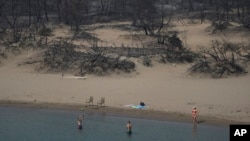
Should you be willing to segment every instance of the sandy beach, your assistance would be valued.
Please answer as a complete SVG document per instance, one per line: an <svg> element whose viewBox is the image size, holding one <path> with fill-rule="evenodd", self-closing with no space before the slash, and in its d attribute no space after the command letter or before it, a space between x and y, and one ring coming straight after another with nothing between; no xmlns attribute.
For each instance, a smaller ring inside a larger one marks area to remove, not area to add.
<svg viewBox="0 0 250 141"><path fill-rule="evenodd" d="M34 71L34 68L28 65L17 65L33 56L38 52L31 50L23 51L22 55L8 57L8 59L2 61L0 68L0 105L13 105L20 106L25 105L31 107L39 107L43 108L50 107L59 108L74 107L73 109L79 110L82 106L87 111L92 112L143 117L149 118L171 120L192 122L191 116L191 112L193 105L198 108L200 119L208 123L222 123L226 124L235 123L250 123L250 74L242 76L217 79L195 76L189 76L186 71L190 64L161 64L153 61L153 67L144 67L136 58L131 58L136 64L136 72L129 74L117 74L99 77L87 74L86 79L78 79L72 78L74 74L65 73L63 77L61 73L39 73ZM190 29L188 38L185 38L187 44L191 49L196 49L212 40L211 35L204 33L209 24L199 25L199 32L195 32L195 28L189 25L185 26L185 30ZM103 97L105 97L105 103L106 107L102 108L87 107L85 102L90 96L94 96L94 104ZM132 109L124 105L137 104L143 101L148 107L144 109ZM125 41L117 37L106 37L108 41L115 40L114 44L121 44ZM103 36L103 32L109 35L107 29L101 29L98 35ZM198 35L202 35L201 39L197 39ZM242 36L239 36L239 40L243 41ZM183 24L179 29L184 30ZM111 35L118 36L116 33ZM132 42L127 44L134 44ZM118 32L116 29L114 32Z"/></svg>
<svg viewBox="0 0 250 141"><path fill-rule="evenodd" d="M249 91L250 75L234 78L213 79L209 78L193 78L185 74L187 65L180 65L175 66L171 65L156 64L153 68L144 68L142 65L139 69L141 73L129 76L124 76L114 75L105 77L87 76L87 79L81 79L67 78L71 74L65 74L62 78L61 74L40 74L32 72L28 69L9 65L4 67L2 66L0 70L1 85L0 86L1 93L0 98L3 104L4 103L12 101L17 102L22 102L34 104L41 104L46 107L46 103L63 104L77 105L81 107L87 104L85 102L90 96L94 96L94 105L101 97L105 97L107 107L112 107L124 110L130 110L131 108L126 107L123 105L134 104L139 104L142 100L148 107L142 110L141 111L160 111L165 114L174 113L178 113L186 115L188 120L193 106L197 107L201 116L214 117L217 119L223 119L232 120L240 122L245 122L249 123L250 115L250 100ZM140 111L136 109L134 113Z"/></svg>

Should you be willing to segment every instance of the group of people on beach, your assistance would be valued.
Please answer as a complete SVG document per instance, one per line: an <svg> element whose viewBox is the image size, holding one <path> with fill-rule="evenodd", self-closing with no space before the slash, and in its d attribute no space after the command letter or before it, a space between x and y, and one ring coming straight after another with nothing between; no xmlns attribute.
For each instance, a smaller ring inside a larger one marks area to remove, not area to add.
<svg viewBox="0 0 250 141"><path fill-rule="evenodd" d="M193 123L196 124L197 122L198 111L196 107L193 107L192 113ZM82 124L84 117L83 113L82 115L79 115L77 119L77 125L79 130L83 129L82 128ZM127 134L132 134L132 124L130 120L129 120L126 126L127 130Z"/></svg>

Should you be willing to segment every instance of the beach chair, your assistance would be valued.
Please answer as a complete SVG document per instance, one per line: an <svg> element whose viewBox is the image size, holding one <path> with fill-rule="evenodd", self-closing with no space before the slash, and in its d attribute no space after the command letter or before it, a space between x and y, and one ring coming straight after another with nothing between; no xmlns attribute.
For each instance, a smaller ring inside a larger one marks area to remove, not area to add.
<svg viewBox="0 0 250 141"><path fill-rule="evenodd" d="M100 105L100 107L105 106L105 98L103 96L97 103L98 108Z"/></svg>
<svg viewBox="0 0 250 141"><path fill-rule="evenodd" d="M90 98L86 100L86 104L90 105L88 106L93 105L93 96L90 96Z"/></svg>

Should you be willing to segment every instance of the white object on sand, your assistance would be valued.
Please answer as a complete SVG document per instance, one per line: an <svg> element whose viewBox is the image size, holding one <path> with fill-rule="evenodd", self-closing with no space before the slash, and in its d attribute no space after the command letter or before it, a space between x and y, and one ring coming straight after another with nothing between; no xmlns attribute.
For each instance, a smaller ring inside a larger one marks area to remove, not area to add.
<svg viewBox="0 0 250 141"><path fill-rule="evenodd" d="M88 78L86 77L80 77L74 76L70 76L68 77L64 77L62 78L73 79L80 79L78 80L83 79L84 80Z"/></svg>

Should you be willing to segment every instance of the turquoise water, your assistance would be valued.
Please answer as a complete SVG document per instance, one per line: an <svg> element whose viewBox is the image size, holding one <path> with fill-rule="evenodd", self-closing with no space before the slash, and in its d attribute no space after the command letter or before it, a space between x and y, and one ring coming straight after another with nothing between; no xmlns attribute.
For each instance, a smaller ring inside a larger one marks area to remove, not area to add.
<svg viewBox="0 0 250 141"><path fill-rule="evenodd" d="M229 141L229 127L225 126L211 126L204 124L199 124L195 129L191 123L183 123L142 119L136 118L132 118L91 114L85 113L85 119L83 122L83 130L78 130L76 124L76 117L81 113L76 111L58 110L39 109L29 108L20 108L0 107L0 141ZM133 134L130 136L126 134L126 124L128 120L131 120L133 127Z"/></svg>

